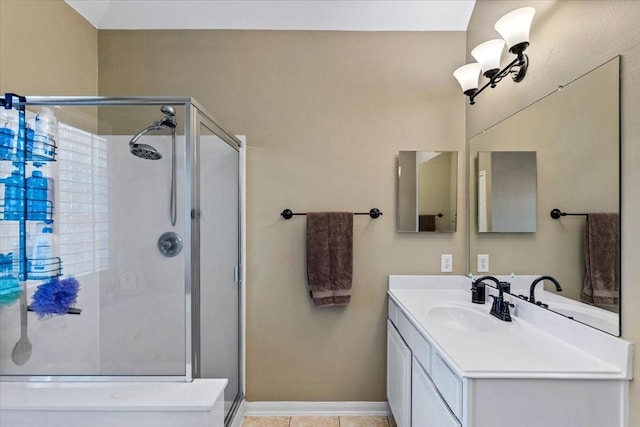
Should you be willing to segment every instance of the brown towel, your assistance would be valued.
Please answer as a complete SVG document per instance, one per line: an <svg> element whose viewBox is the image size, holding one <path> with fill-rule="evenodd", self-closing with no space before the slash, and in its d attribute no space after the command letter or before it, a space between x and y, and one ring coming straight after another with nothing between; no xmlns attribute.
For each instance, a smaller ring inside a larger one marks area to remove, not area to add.
<svg viewBox="0 0 640 427"><path fill-rule="evenodd" d="M307 217L307 271L310 294L315 305L320 306L347 305L350 301L352 278L353 254L353 214L348 212L308 212Z"/></svg>
<svg viewBox="0 0 640 427"><path fill-rule="evenodd" d="M419 215L419 231L429 231L434 232L436 229L436 215Z"/></svg>
<svg viewBox="0 0 640 427"><path fill-rule="evenodd" d="M586 271L583 287L580 298L582 302L591 304L610 305L618 305L619 299L619 215L615 213L593 213L587 215L584 246Z"/></svg>

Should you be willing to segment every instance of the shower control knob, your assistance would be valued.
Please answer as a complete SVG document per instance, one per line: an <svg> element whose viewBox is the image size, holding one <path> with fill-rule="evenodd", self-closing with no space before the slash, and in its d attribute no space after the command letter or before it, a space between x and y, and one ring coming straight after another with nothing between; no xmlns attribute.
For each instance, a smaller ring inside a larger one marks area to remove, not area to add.
<svg viewBox="0 0 640 427"><path fill-rule="evenodd" d="M181 252L183 244L181 237L177 233L173 232L166 232L161 235L158 241L158 248L161 253L166 257L173 257L177 255Z"/></svg>

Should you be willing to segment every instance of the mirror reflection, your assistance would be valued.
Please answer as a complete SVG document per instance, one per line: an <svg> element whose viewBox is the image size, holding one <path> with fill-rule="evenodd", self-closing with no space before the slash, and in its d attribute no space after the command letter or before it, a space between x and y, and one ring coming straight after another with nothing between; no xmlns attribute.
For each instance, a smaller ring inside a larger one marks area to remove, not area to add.
<svg viewBox="0 0 640 427"><path fill-rule="evenodd" d="M477 153L477 166L478 232L536 232L537 199L536 152L481 151Z"/></svg>
<svg viewBox="0 0 640 427"><path fill-rule="evenodd" d="M398 206L397 229L400 232L456 232L457 164L457 152L449 151L400 151L398 158Z"/></svg>
<svg viewBox="0 0 640 427"><path fill-rule="evenodd" d="M619 111L619 57L608 62L469 140L469 207L479 206L475 189L478 173L476 161L481 152L535 151L537 163L537 205L534 209L537 228L532 233L484 233L473 210L470 216L470 268L473 274L478 274L476 261L478 253L490 256L489 275L550 275L561 283L563 291L557 294L551 283L545 283L549 309L581 321L615 335L619 335L619 258L620 155ZM561 215L555 220L550 214L555 209L572 215ZM601 217L610 225L597 231ZM600 321L606 318L606 326Z"/></svg>

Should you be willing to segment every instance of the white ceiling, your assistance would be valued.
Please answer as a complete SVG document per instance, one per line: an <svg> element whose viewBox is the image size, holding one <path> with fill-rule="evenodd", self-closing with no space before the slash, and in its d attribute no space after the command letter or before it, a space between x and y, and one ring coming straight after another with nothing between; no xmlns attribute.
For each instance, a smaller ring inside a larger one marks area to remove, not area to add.
<svg viewBox="0 0 640 427"><path fill-rule="evenodd" d="M476 0L64 0L98 29L237 29L260 30L324 30L347 31L466 31Z"/></svg>

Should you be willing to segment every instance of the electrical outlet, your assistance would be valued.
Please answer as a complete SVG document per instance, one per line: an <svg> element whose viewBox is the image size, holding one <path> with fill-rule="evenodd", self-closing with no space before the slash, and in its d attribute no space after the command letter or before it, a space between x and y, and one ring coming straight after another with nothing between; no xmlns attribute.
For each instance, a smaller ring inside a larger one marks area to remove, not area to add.
<svg viewBox="0 0 640 427"><path fill-rule="evenodd" d="M452 266L453 260L453 255L451 254L441 254L441 272L452 272L453 270Z"/></svg>
<svg viewBox="0 0 640 427"><path fill-rule="evenodd" d="M487 254L478 254L477 257L477 271L480 272L489 272L489 255Z"/></svg>

